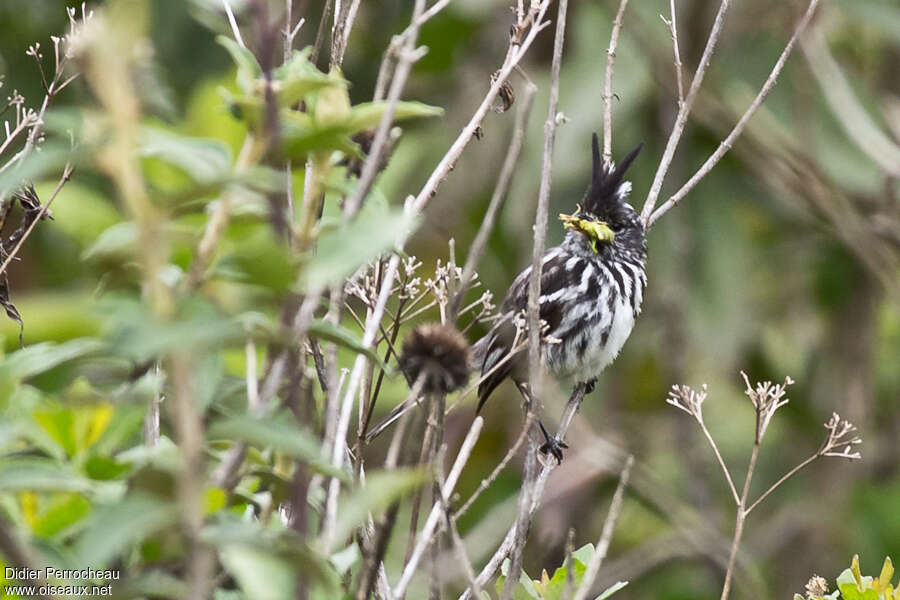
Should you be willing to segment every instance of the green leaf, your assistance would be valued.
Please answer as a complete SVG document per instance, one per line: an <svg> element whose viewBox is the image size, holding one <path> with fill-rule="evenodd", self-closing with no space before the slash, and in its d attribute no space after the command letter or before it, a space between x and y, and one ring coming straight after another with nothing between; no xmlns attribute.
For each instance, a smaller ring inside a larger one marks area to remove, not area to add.
<svg viewBox="0 0 900 600"><path fill-rule="evenodd" d="M234 39L221 35L216 37L216 41L228 51L237 68L237 82L240 88L245 92L251 92L254 88L254 81L262 76L262 70L253 53L241 46Z"/></svg>
<svg viewBox="0 0 900 600"><path fill-rule="evenodd" d="M161 321L150 312L147 306L133 298L124 296L106 298L99 303L99 309L107 320L108 337L111 353L137 361L150 360L167 353L176 352L186 358L190 358L199 350L218 347L219 345L244 340L245 334L238 320L221 314L217 308L198 298L187 299L177 306L176 313L169 319Z"/></svg>
<svg viewBox="0 0 900 600"><path fill-rule="evenodd" d="M231 275L230 279L237 279L242 282L261 286L277 292L287 291L296 279L296 262L283 239L278 239L267 224L255 224L250 226L236 227L229 235L229 253L218 263L217 268Z"/></svg>
<svg viewBox="0 0 900 600"><path fill-rule="evenodd" d="M96 239L82 254L82 260L109 259L113 260L126 258L133 254L137 241L137 228L135 222L129 221L114 224L103 231Z"/></svg>
<svg viewBox="0 0 900 600"><path fill-rule="evenodd" d="M330 152L336 150L355 157L362 157L359 146L350 139L352 132L345 121L334 122L326 124L317 123L310 115L294 111L282 110L280 118L282 128L281 133L284 154L289 158L296 159L302 159L312 152ZM249 107L242 107L242 110L247 111Z"/></svg>
<svg viewBox="0 0 900 600"><path fill-rule="evenodd" d="M392 503L420 486L426 479L425 473L417 469L400 469L393 471L384 471L367 474L365 486L360 486L342 499L339 506L337 527L332 539L343 540L355 529L364 523L368 513L378 514L383 511Z"/></svg>
<svg viewBox="0 0 900 600"><path fill-rule="evenodd" d="M628 582L619 581L607 589L605 591L595 598L595 600L604 600L623 588L628 585Z"/></svg>
<svg viewBox="0 0 900 600"><path fill-rule="evenodd" d="M268 552L250 545L240 544L233 544L220 549L220 559L226 570L235 578L247 597L257 600L292 600L295 596L295 586L296 580L290 563Z"/></svg>
<svg viewBox="0 0 900 600"><path fill-rule="evenodd" d="M331 85L347 85L346 81L337 76L325 74L309 62L310 46L300 51L295 51L290 59L273 71L274 82L273 86L279 106L288 107L307 97L311 93Z"/></svg>
<svg viewBox="0 0 900 600"><path fill-rule="evenodd" d="M75 549L81 563L96 568L102 568L132 545L178 521L178 510L174 504L148 496L132 494L119 502L97 509L76 544Z"/></svg>
<svg viewBox="0 0 900 600"><path fill-rule="evenodd" d="M362 265L372 260L393 247L399 238L406 234L415 227L417 220L404 214L402 210L391 210L372 203L367 205L359 216L351 223L322 235L319 240L317 253L306 265L301 275L301 287L307 290L321 289L341 281L351 274Z"/></svg>
<svg viewBox="0 0 900 600"><path fill-rule="evenodd" d="M346 480L346 475L342 470L336 469L327 461L322 458L322 452L320 442L302 428L282 417L255 418L248 416L240 416L217 421L208 429L208 438L212 440L225 439L242 441L261 448L272 447L296 459L307 463L315 470L321 473Z"/></svg>
<svg viewBox="0 0 900 600"><path fill-rule="evenodd" d="M92 479L105 481L115 479L129 470L130 466L128 463L121 463L112 458L101 456L91 456L85 463L84 468L87 475Z"/></svg>
<svg viewBox="0 0 900 600"><path fill-rule="evenodd" d="M89 512L91 505L89 501L79 494L64 494L52 500L50 505L42 511L32 528L36 535L44 537L51 537L64 530L82 519Z"/></svg>
<svg viewBox="0 0 900 600"><path fill-rule="evenodd" d="M223 180L230 173L232 160L230 149L218 140L181 136L161 128L147 127L142 130L140 152L143 157L157 158L181 169L198 183L207 184Z"/></svg>
<svg viewBox="0 0 900 600"><path fill-rule="evenodd" d="M359 353L363 353L381 369L387 371L388 367L373 349L363 346L362 341L357 335L342 326L320 319L316 319L310 325L307 333L311 336L327 342L331 342Z"/></svg>
<svg viewBox="0 0 900 600"><path fill-rule="evenodd" d="M357 544L352 543L345 548L331 555L329 559L337 571L339 575L343 575L349 571L351 567L355 565L359 560L361 556Z"/></svg>
<svg viewBox="0 0 900 600"><path fill-rule="evenodd" d="M532 598L541 600L541 597L536 588L532 580L523 569L520 575L520 579L514 590L514 600L528 600ZM496 587L497 594L500 595L507 579L509 570L509 559L505 559L501 565L501 576L497 578Z"/></svg>
<svg viewBox="0 0 900 600"><path fill-rule="evenodd" d="M61 344L49 343L35 344L19 350L7 356L0 364L0 397L8 397L16 383L50 370L66 362L87 356L99 351L102 347L101 341L84 338L69 341Z"/></svg>
<svg viewBox="0 0 900 600"><path fill-rule="evenodd" d="M62 491L79 492L88 492L92 486L90 481L49 459L37 457L17 457L0 460L0 490L7 492L27 491L44 492Z"/></svg>
<svg viewBox="0 0 900 600"><path fill-rule="evenodd" d="M389 104L387 101L361 103L353 106L345 122L345 126L350 133L356 133L363 130L374 129L379 123ZM442 108L428 105L418 102L397 102L392 121L398 121L419 118L442 116L444 112Z"/></svg>

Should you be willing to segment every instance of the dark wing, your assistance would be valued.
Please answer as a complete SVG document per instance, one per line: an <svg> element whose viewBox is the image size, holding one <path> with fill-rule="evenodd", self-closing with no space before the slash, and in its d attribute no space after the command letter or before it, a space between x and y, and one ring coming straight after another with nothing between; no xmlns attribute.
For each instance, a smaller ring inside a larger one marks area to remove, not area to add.
<svg viewBox="0 0 900 600"><path fill-rule="evenodd" d="M503 362L512 350L516 332L514 321L517 314L526 309L528 297L528 284L531 273L530 265L518 275L511 285L501 305L500 318L497 323L487 335L476 343L474 350L476 364L481 364L482 381L478 390L479 399L478 412L495 388L505 379L510 376L517 380L522 377L527 367L527 354L520 351L517 356ZM541 275L541 301L539 314L541 319L547 323L551 332L557 329L562 319L563 303L551 300L550 297L557 291L579 283L571 279L576 275L565 267L565 262L571 256L558 247L550 249L545 255Z"/></svg>

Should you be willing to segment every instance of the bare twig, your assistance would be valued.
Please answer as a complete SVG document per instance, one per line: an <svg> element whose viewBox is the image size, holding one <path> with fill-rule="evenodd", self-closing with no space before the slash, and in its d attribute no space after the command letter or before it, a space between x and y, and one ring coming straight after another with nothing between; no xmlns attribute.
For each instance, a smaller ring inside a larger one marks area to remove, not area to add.
<svg viewBox="0 0 900 600"><path fill-rule="evenodd" d="M686 385L673 385L666 402L686 412L695 418L714 453L726 479L736 505L740 505L740 499L729 470L716 444L704 422L702 410L702 405L707 396L707 387L705 383L698 392Z"/></svg>
<svg viewBox="0 0 900 600"><path fill-rule="evenodd" d="M713 153L682 187L657 209L653 209L660 189L656 189L656 196L648 197L641 215L648 228L686 196L712 169L731 148L757 110L775 85L778 77L791 53L796 42L806 29L820 0L810 0L807 9L797 25L791 37L759 92L733 129ZM692 104L694 88L693 82L685 105Z"/></svg>
<svg viewBox="0 0 900 600"><path fill-rule="evenodd" d="M471 118L432 173L412 204L413 212L417 214L435 193L439 185L446 177L474 135L512 71L525 55L539 32L550 23L542 20L549 4L549 0L543 0L538 7L530 28L520 45L512 40L503 64L497 73L488 92Z"/></svg>
<svg viewBox="0 0 900 600"><path fill-rule="evenodd" d="M674 154L682 135L689 115L709 65L721 32L729 5L729 0L721 0L716 16L698 66L691 83L687 96L679 109L665 149L640 216L646 227L655 206L665 177L673 159Z"/></svg>
<svg viewBox="0 0 900 600"><path fill-rule="evenodd" d="M516 119L510 144L487 210L469 252L460 281L459 289L449 306L449 320L455 321L464 295L482 257L490 234L495 225L497 216L506 196L508 187L516 167L526 134L528 122L537 88L528 81L516 115Z"/></svg>
<svg viewBox="0 0 900 600"><path fill-rule="evenodd" d="M530 414L525 420L518 436L503 458L493 470L487 478L483 479L478 488L467 500L453 515L454 521L458 520L467 512L482 493L490 487L516 454L527 437L535 418L534 414Z"/></svg>
<svg viewBox="0 0 900 600"><path fill-rule="evenodd" d="M479 573L476 579L479 585L485 586L498 570L512 548L516 532L515 523L508 531L502 543ZM569 399L558 427L556 436L560 440L564 441L571 422L583 399L586 389L584 385L577 385ZM550 474L557 467L554 462L550 460L543 468L537 479L532 494L532 501L529 511L532 516L540 506L546 484ZM472 597L467 589L460 597L460 600L467 600Z"/></svg>
<svg viewBox="0 0 900 600"><path fill-rule="evenodd" d="M604 164L610 164L612 155L612 80L614 69L614 64L619 34L621 29L624 12L629 0L621 0L612 28L609 45L607 51L607 61L605 74L604 97L604 118L603 155Z"/></svg>
<svg viewBox="0 0 900 600"><path fill-rule="evenodd" d="M528 363L531 376L531 390L536 395L540 389L540 327L539 304L543 258L545 249L549 207L549 200L552 176L552 161L555 142L555 134L558 120L559 82L563 47L565 39L565 25L568 0L560 0L558 8L551 71L551 81L548 108L548 115L544 125L544 144L538 202L535 216L532 261L527 307L529 348ZM511 573L510 578L518 581L518 573Z"/></svg>
<svg viewBox="0 0 900 600"><path fill-rule="evenodd" d="M228 0L222 0L224 9L226 14L235 39L240 46L246 49L246 46L240 32L235 16Z"/></svg>
<svg viewBox="0 0 900 600"><path fill-rule="evenodd" d="M337 15L336 23L332 30L331 63L331 68L340 67L342 64L350 33L352 29L359 6L361 0L351 0Z"/></svg>
<svg viewBox="0 0 900 600"><path fill-rule="evenodd" d="M594 554L588 564L581 583L575 595L573 600L585 600L592 587L600 567L606 556L621 509L623 502L625 490L627 486L634 461L633 455L629 455L626 460L606 518L602 530L601 535L596 545Z"/></svg>
<svg viewBox="0 0 900 600"><path fill-rule="evenodd" d="M387 99L388 104L377 126L371 148L362 168L359 180L352 196L349 197L344 206L344 214L348 217L353 218L361 207L363 200L368 194L382 163L382 155L384 151L393 119L399 99L411 71L412 65L424 55L423 50L416 51L415 46L418 36L419 27L412 27L410 34L405 36L403 45L399 51L399 55ZM424 0L416 0L412 20L414 24L423 11L425 4Z"/></svg>
<svg viewBox="0 0 900 600"><path fill-rule="evenodd" d="M678 95L678 106L681 107L684 102L683 77L683 67L681 59L678 39L675 0L670 0L670 17L668 20L662 15L659 16L669 29L673 45L673 55Z"/></svg>
<svg viewBox="0 0 900 600"><path fill-rule="evenodd" d="M394 596L399 598L403 597L410 582L426 549L430 543L436 527L443 511L440 501L433 506L425 525L417 538L413 553L404 568L400 579L393 591ZM441 490L444 503L450 497L462 471L469 458L481 431L484 421L480 416L475 419L458 453L453 466Z"/></svg>
<svg viewBox="0 0 900 600"><path fill-rule="evenodd" d="M348 385L342 402L331 457L332 463L337 469L342 467L345 454L344 449L354 400L360 384L367 360L365 354L360 353L357 357L350 375ZM322 536L324 547L331 547L334 540L332 538L337 517L337 498L340 487L340 481L333 477L330 483L326 505L326 513ZM362 344L366 348L370 347L377 333L391 289L391 285L383 285L380 291L376 306L367 322L367 327L363 335ZM390 259L384 281L392 281L395 276L399 262L399 255L395 254Z"/></svg>

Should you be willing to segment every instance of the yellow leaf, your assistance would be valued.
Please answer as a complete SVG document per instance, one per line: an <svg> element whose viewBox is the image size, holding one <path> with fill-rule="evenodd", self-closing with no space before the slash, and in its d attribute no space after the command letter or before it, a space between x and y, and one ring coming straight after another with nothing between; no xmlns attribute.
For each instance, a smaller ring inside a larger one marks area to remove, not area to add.
<svg viewBox="0 0 900 600"><path fill-rule="evenodd" d="M862 582L862 578L860 570L859 561L858 555L854 555L852 559L850 568L858 587L860 592L864 591Z"/></svg>
<svg viewBox="0 0 900 600"><path fill-rule="evenodd" d="M28 524L32 529L36 526L38 519L38 496L33 492L22 492L19 495L23 516Z"/></svg>
<svg viewBox="0 0 900 600"><path fill-rule="evenodd" d="M97 441L105 430L112 418L114 411L112 404L100 404L93 408L91 412L90 423L85 442L85 447L90 447Z"/></svg>

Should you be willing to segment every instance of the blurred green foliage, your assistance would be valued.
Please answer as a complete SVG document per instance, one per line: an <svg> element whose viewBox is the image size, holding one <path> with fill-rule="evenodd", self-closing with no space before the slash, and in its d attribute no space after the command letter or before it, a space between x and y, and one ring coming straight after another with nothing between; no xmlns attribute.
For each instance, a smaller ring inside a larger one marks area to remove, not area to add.
<svg viewBox="0 0 900 600"><path fill-rule="evenodd" d="M121 598L172 597L186 593L179 567L187 553L177 481L184 464L171 414L172 384L155 366L160 357L174 356L188 366L186 380L206 429L205 457L218 466L236 440L246 445L245 469L234 491L204 484L202 541L215 549L226 574L215 598L294 598L299 572L315 598L339 598L342 581L361 567L354 546L323 548L285 525L277 505L291 496L295 467L352 480L320 456L321 393L312 417L285 410L262 418L246 409L247 338L254 340L259 376L280 341L283 298L333 284L392 246L400 232L417 231L406 249L431 268L453 237L457 255L465 257L493 188L512 125L511 114L491 115L419 221L403 214L403 198L417 191L482 96L504 53L511 16L505 2L458 0L424 28L420 40L430 51L415 67L397 116L404 134L358 221L343 225L337 200L356 185L336 158L362 155L354 136L377 125L385 104L370 101L382 50L410 18L404 1L363 2L342 72L323 72L308 60L322 3L312 2L294 54L271 74L280 128L276 147L254 147L271 134L263 67L234 42L218 3L200 0L108 3L146 8L146 19L115 23L136 37L117 41L129 49L126 81L84 75L55 100L41 152L0 175L0 189L29 178L42 199L49 197L67 160L76 163L76 174L53 201L53 222L40 223L9 270L11 297L25 321L25 348L19 349L15 322L0 322L0 516L42 561L60 567L114 567L129 575L115 591ZM734 375L741 367L758 380L792 377L799 382L758 466L770 481L819 442L822 421L835 409L857 425L864 440L862 466L817 465L752 516L733 594L739 598L787 597L814 572L835 572L851 551L871 556L900 555L900 319L895 272L877 257L898 255L898 189L843 132L798 52L732 154L650 234L650 286L641 318L629 343L583 408L584 429L569 440L574 449L600 435L636 455L654 476L653 485L684 504L666 513L645 490L628 497L600 582L623 598L716 598L733 506L698 433L662 402L672 382L708 383L718 391L706 414L727 458L744 456L752 440L753 416ZM768 0L735 8L664 192L676 190L727 133L776 58L796 16L796 4ZM668 2L635 2L630 6L617 55L614 154L646 142L633 172L636 205L647 192L675 110L670 39L658 16ZM601 127L602 67L616 3L605 1L572 5L561 82L561 109L569 119L557 136L551 211L569 212L586 185L589 133ZM897 138L900 7L890 0L824 2L820 16L833 51L874 120ZM524 562L530 574L563 562L566 531L576 525L579 544L597 538L612 489L608 472L594 465L565 464L553 477L574 483L539 513ZM532 117L522 163L479 274L498 297L529 258L543 119ZM41 79L25 48L39 40L49 59L50 36L65 31L68 0L0 4L0 66L5 94L17 88L32 106L42 95ZM337 540L429 480L418 470L366 473L367 487L342 494ZM487 428L457 488L464 497L484 479L519 432L519 399L511 386L486 406ZM168 290L182 290L207 222L226 198L233 211L205 283L161 311L148 300L147 269L155 268ZM505 472L460 523L462 533L481 553L494 546L493 523L510 523L521 481L517 469ZM135 156L105 156L117 132L110 98L129 86L141 109L135 125ZM696 65L711 17L710 2L678 2L684 64ZM272 207L286 205L279 163L291 159L295 223L306 224L289 243L319 242L318 251L293 252L271 217ZM351 365L363 334L348 315L339 325L314 320L311 336L340 346L340 366ZM566 567L535 581L523 574L517 598L557 598ZM544 33L524 68L542 90L547 90L551 36ZM857 568L837 580L844 598L881 598L873 577L863 582ZM144 441L146 406L161 393L165 398L159 444ZM131 163L146 189L146 204L133 204L115 176ZM298 202L307 184L324 193L323 218L316 229ZM378 413L404 400L407 382L389 368ZM471 397L447 419L447 440L456 444L471 422ZM702 519L721 535L698 538L675 513ZM385 561L391 568L403 559L406 535L396 535ZM251 47L261 41L249 10L238 14ZM593 548L575 552L575 585ZM373 358L393 364L383 342ZM411 514L401 509L398 530L405 533ZM321 514L323 499L311 497L309 511ZM550 226L549 243L560 241L563 229ZM321 166L306 182L305 161ZM534 115L544 115L546 98L540 94ZM365 450L380 458L386 443Z"/></svg>

